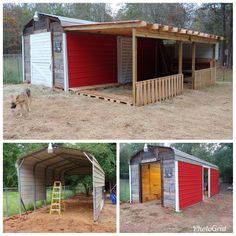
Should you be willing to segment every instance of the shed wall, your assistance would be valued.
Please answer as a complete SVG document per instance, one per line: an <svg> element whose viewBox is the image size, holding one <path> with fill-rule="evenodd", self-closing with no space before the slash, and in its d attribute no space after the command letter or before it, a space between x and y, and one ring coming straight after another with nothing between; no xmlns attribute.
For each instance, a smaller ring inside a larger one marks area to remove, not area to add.
<svg viewBox="0 0 236 236"><path fill-rule="evenodd" d="M137 165L131 165L131 198L133 202L139 202L140 200L140 167L137 163Z"/></svg>
<svg viewBox="0 0 236 236"><path fill-rule="evenodd" d="M172 160L164 160L162 164L163 174L163 205L167 207L175 208L175 163L174 159Z"/></svg>
<svg viewBox="0 0 236 236"><path fill-rule="evenodd" d="M219 192L219 171L211 168L210 171L210 195L213 196Z"/></svg>
<svg viewBox="0 0 236 236"><path fill-rule="evenodd" d="M43 15L38 22L35 22L26 27L23 33L24 45L24 68L25 76L24 80L31 81L31 66L30 43L30 35L50 31L52 36L52 51L53 61L52 65L53 75L53 85L56 87L60 88L64 88L64 66L63 59L62 40L62 36L63 30L59 22L55 21L49 21L49 25L47 22L48 18L44 16Z"/></svg>
<svg viewBox="0 0 236 236"><path fill-rule="evenodd" d="M179 205L180 209L190 206L201 201L202 201L203 196L202 195L202 180L203 176L202 173L202 166L200 166L183 162L179 161L178 164L178 168L179 188Z"/></svg>
<svg viewBox="0 0 236 236"><path fill-rule="evenodd" d="M74 87L87 86L110 83L117 83L117 40L116 36L99 35L85 34L79 34L67 33L67 44L68 66L68 74L69 86L70 88Z"/></svg>

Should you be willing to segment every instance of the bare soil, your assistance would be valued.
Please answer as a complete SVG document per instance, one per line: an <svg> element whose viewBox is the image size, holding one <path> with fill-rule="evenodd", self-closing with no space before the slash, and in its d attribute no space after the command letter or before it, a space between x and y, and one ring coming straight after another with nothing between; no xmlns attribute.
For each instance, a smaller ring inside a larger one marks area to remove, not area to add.
<svg viewBox="0 0 236 236"><path fill-rule="evenodd" d="M81 233L88 232L86 233L95 232L107 232L111 233L116 232L116 206L107 201L100 215L98 222L93 222L92 205L92 199L86 197L82 195L78 195L74 197L65 201L66 203L66 210L61 213L61 215L54 214L50 215L49 212L49 208L42 208L35 211L26 215L26 214L21 216L17 215L13 217L4 219L3 224L3 232L6 233L55 233L55 232L62 233Z"/></svg>
<svg viewBox="0 0 236 236"><path fill-rule="evenodd" d="M166 232L171 233L179 233L194 232L194 226L206 227L219 226L217 227L226 226L226 232L233 232L233 196L232 192L221 193L213 197L188 208L184 209L181 213L175 213L174 210L163 207L161 207L161 204L155 201L148 202L140 204L131 204L125 203L120 205L120 232L125 233L162 233Z"/></svg>
<svg viewBox="0 0 236 236"><path fill-rule="evenodd" d="M188 89L184 89L184 94L171 100L141 107L132 107L127 105L81 96L60 91L53 91L45 87L28 85L4 85L3 120L4 128L3 126L4 139L232 139L232 82L218 82L213 86L199 91L195 91ZM15 95L22 91L24 87L30 87L33 96L32 111L27 115L20 117L18 111L12 113L10 107L10 94Z"/></svg>

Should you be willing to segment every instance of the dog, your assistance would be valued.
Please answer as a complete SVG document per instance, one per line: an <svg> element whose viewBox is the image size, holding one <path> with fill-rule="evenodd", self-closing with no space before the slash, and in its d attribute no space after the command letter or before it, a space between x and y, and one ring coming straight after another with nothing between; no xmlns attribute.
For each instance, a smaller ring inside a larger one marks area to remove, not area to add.
<svg viewBox="0 0 236 236"><path fill-rule="evenodd" d="M14 112L17 106L19 105L21 109L20 116L22 116L24 110L24 106L25 108L27 113L31 111L30 106L31 106L32 98L31 92L29 88L26 88L24 91L19 94L15 96L11 95L11 110Z"/></svg>

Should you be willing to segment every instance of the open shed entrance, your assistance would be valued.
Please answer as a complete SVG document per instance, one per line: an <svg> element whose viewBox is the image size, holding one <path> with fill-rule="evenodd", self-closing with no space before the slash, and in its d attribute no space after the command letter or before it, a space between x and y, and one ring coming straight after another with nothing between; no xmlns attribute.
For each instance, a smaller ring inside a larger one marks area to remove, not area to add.
<svg viewBox="0 0 236 236"><path fill-rule="evenodd" d="M36 152L34 152L17 160L16 166L18 175L19 201L21 206L20 210L22 210L26 204L33 204L35 210L37 207L36 202L41 200L45 202L46 206L47 192L47 187L53 185L54 181L61 181L64 186L66 176L73 176L80 175L84 176L88 175L92 176L92 187L93 195L92 199L93 207L93 217L94 221L98 220L99 215L104 205L104 196L105 176L104 172L94 156L89 152L76 149L61 147L55 147L50 153L47 148L42 149Z"/></svg>
<svg viewBox="0 0 236 236"><path fill-rule="evenodd" d="M204 167L203 170L203 176L204 174L203 179L203 199L208 198L209 196L209 168Z"/></svg>
<svg viewBox="0 0 236 236"><path fill-rule="evenodd" d="M142 164L141 167L141 182L142 202L144 202L154 200L161 200L161 188L162 190L161 183L161 172L160 163L153 163L151 164Z"/></svg>

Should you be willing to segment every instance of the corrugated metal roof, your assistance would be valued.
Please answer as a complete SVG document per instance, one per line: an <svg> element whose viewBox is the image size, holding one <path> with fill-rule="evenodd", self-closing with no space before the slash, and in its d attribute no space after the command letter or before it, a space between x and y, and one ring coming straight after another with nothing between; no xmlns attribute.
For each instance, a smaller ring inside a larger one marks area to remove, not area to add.
<svg viewBox="0 0 236 236"><path fill-rule="evenodd" d="M92 24L96 23L96 22L85 20L80 19L72 18L61 16L50 14L38 12L39 15L43 15L52 17L57 18L58 18L61 23L62 28L63 27L67 26L71 26L83 24Z"/></svg>
<svg viewBox="0 0 236 236"><path fill-rule="evenodd" d="M165 148L172 149L175 155L175 159L177 159L177 160L181 158L182 159L189 160L199 163L203 165L213 167L217 169L219 169L218 166L215 165L209 162L203 160L199 158L194 156L181 151L171 147L160 146L156 146L158 148ZM143 149L142 149L138 151L133 155L131 156L129 160L129 165L132 158L133 158L141 152L143 152ZM149 144L149 148L150 146L154 147L155 146L150 145ZM179 156L180 158L178 158Z"/></svg>
<svg viewBox="0 0 236 236"><path fill-rule="evenodd" d="M192 160L196 162L200 163L207 166L213 167L218 169L218 166L217 166L213 164L203 160L194 156L181 151L174 148L172 148L172 149L177 157L178 157L178 156L183 158L186 159Z"/></svg>

